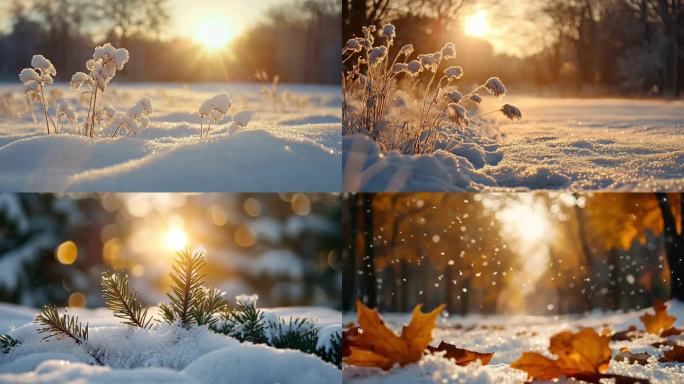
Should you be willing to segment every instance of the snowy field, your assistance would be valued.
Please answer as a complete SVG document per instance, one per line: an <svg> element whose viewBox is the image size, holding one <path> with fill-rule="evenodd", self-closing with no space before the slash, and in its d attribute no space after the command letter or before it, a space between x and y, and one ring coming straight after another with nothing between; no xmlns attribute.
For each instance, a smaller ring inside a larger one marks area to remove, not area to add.
<svg viewBox="0 0 684 384"><path fill-rule="evenodd" d="M85 352L84 348L67 339L43 341L36 331L37 326L30 323L37 313L36 309L0 303L0 334L7 332L22 343L6 353L0 353L0 383L148 383L152 382L175 383L215 383L236 384L253 383L258 384L333 383L340 382L340 369L312 355L293 350L276 349L263 345L241 343L227 336L209 332L203 327L195 327L189 330L164 324L145 330L124 326L105 309L88 310L72 309L68 313L77 315L81 321L90 323L88 347L99 348L107 351L103 358L106 367L95 365L92 356ZM340 330L340 312L320 307L288 307L265 309L266 317L279 316L286 318L293 316L316 319L320 338L329 337L331 329Z"/></svg>
<svg viewBox="0 0 684 384"><path fill-rule="evenodd" d="M345 190L381 191L386 190L422 191L507 190L531 189L538 190L618 190L629 191L684 190L684 101L668 102L653 100L604 99L568 99L507 96L503 101L519 107L524 115L521 123L513 123L500 114L488 116L483 132L466 132L467 139L461 144L430 156L409 157L396 154L381 154L373 143L358 136L343 138ZM481 108L482 112L499 109L502 100L485 97Z"/></svg>
<svg viewBox="0 0 684 384"><path fill-rule="evenodd" d="M102 137L91 139L71 133L72 129L68 123L62 122L63 134L47 136L44 118L38 104L33 117L25 108L21 83L0 86L0 94L3 98L0 113L0 191L58 192L63 191L243 191L263 192L310 191L339 191L341 187L341 88L333 86L280 85L278 106L261 92L262 84L146 84L124 85L113 81L105 95L105 102L124 112L144 96L151 97L153 109L150 126L136 136L116 138ZM229 92L234 102L227 116L212 128L208 139L199 140L200 122L197 112L201 103L208 98L222 92ZM63 84L47 87L54 90L51 99L76 101L77 93ZM255 112L247 127L241 128L232 123L231 114L246 110ZM82 123L87 110L85 101L75 108ZM4 100L12 90L9 111ZM55 120L55 103L51 102L51 114Z"/></svg>
<svg viewBox="0 0 684 384"><path fill-rule="evenodd" d="M551 358L556 358L548 352L549 340L552 335L565 330L576 331L584 327L593 327L599 332L607 325L615 331L624 331L631 325L644 329L639 317L643 311L624 313L592 313L585 316L486 316L472 315L463 317L453 316L438 321L438 327L433 333L433 346L441 340L469 350L495 353L489 365L483 366L478 362L465 366L459 366L440 356L427 355L418 363L384 372L375 368L343 367L344 382L357 384L402 383L433 383L492 384L525 383L526 373L511 368L507 365L520 357L523 352L539 352ZM657 360L669 346L653 347L653 343L666 341L653 334L630 341L611 341L610 346L613 354L608 373L649 379L652 384L671 384L684 382L684 363L662 363ZM622 347L628 347L632 353L648 352L651 356L647 365L630 364L625 361L615 361L615 356ZM382 314L383 318L396 332L410 320L410 315L392 315ZM668 312L678 318L674 326L684 327L684 303L671 303ZM684 335L668 337L671 341L684 345ZM344 315L344 322L355 321L355 316ZM571 380L561 381L569 383L577 382Z"/></svg>

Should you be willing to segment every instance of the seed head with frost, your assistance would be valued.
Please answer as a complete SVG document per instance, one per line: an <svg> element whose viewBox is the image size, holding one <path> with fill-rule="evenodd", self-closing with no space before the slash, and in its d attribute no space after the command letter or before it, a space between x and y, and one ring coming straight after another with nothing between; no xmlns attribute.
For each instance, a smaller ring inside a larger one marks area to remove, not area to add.
<svg viewBox="0 0 684 384"><path fill-rule="evenodd" d="M57 115L58 121L66 120L72 123L76 121L76 114L74 109L70 103L66 100L63 100L58 103L57 108Z"/></svg>
<svg viewBox="0 0 684 384"><path fill-rule="evenodd" d="M478 104L481 103L482 99L480 95L476 94L471 94L468 99Z"/></svg>
<svg viewBox="0 0 684 384"><path fill-rule="evenodd" d="M411 55L414 51L414 48L412 44L407 44L403 46L402 46L399 52L399 55L403 55L407 57Z"/></svg>
<svg viewBox="0 0 684 384"><path fill-rule="evenodd" d="M246 127L251 120L254 115L254 111L249 110L245 110L237 113L233 115L232 119L235 124L241 127Z"/></svg>
<svg viewBox="0 0 684 384"><path fill-rule="evenodd" d="M359 39L349 39L345 45L343 52L347 52L356 53L360 52L363 47L359 41Z"/></svg>
<svg viewBox="0 0 684 384"><path fill-rule="evenodd" d="M513 121L520 121L522 118L522 114L519 108L509 104L504 104L501 110L504 115L508 118Z"/></svg>
<svg viewBox="0 0 684 384"><path fill-rule="evenodd" d="M20 72L19 77L20 81L25 85L30 82L39 82L40 80L40 75L34 69L30 68L25 68Z"/></svg>
<svg viewBox="0 0 684 384"><path fill-rule="evenodd" d="M147 128L149 124L149 116L152 112L152 108L151 99L148 97L143 97L134 105L128 110L128 116L138 121L142 128Z"/></svg>
<svg viewBox="0 0 684 384"><path fill-rule="evenodd" d="M83 72L76 72L72 77L70 81L70 88L77 91L81 90L85 86L89 88L92 84L92 78L87 74Z"/></svg>
<svg viewBox="0 0 684 384"><path fill-rule="evenodd" d="M447 109L448 114L452 119L453 120L458 122L467 120L466 119L467 113L465 108L462 106L458 104L454 103L450 103L448 106L448 111Z"/></svg>
<svg viewBox="0 0 684 384"><path fill-rule="evenodd" d="M199 109L199 114L200 118L209 117L211 121L216 122L220 120L226 115L232 104L231 96L227 93L221 93L210 98L205 101L201 105Z"/></svg>
<svg viewBox="0 0 684 384"><path fill-rule="evenodd" d="M407 69L409 74L414 77L419 75L422 71L423 70L423 66L420 61L416 60L413 60L407 64Z"/></svg>
<svg viewBox="0 0 684 384"><path fill-rule="evenodd" d="M441 51L441 55L444 60L447 60L452 59L456 57L456 51L455 44L450 42L445 44Z"/></svg>
<svg viewBox="0 0 684 384"><path fill-rule="evenodd" d="M506 89L504 85L498 77L490 77L484 85L485 89L490 93L498 97L502 97L506 94Z"/></svg>
<svg viewBox="0 0 684 384"><path fill-rule="evenodd" d="M408 72L408 64L404 63L396 63L393 67L393 73L397 74L400 73L404 72Z"/></svg>
<svg viewBox="0 0 684 384"><path fill-rule="evenodd" d="M385 46L380 46L372 49L369 55L369 59L371 67L372 66L376 65L381 62L382 62L387 55L387 47Z"/></svg>
<svg viewBox="0 0 684 384"><path fill-rule="evenodd" d="M448 80L455 80L460 79L463 75L463 71L461 67L459 66L452 66L444 70L444 75L447 76Z"/></svg>
<svg viewBox="0 0 684 384"><path fill-rule="evenodd" d="M463 95L457 90L452 90L445 93L444 96L447 100L448 101L452 103L458 103L463 99Z"/></svg>
<svg viewBox="0 0 684 384"><path fill-rule="evenodd" d="M383 26L382 33L387 39L391 41L395 38L396 34L396 29L394 25L388 23Z"/></svg>
<svg viewBox="0 0 684 384"><path fill-rule="evenodd" d="M442 56L440 52L429 54L423 54L418 56L418 60L424 68L432 72L436 72L438 68L442 58Z"/></svg>

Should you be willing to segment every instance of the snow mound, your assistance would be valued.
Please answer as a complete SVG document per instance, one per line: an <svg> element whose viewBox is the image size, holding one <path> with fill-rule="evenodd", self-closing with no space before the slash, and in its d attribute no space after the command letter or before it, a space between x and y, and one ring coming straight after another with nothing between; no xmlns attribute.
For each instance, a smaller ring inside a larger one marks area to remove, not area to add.
<svg viewBox="0 0 684 384"><path fill-rule="evenodd" d="M644 327L639 318L647 310L605 312L595 311L580 315L546 316L502 315L484 315L474 314L463 316L457 315L439 319L431 344L436 345L443 341L472 351L495 353L489 365L483 366L478 362L461 367L438 355L426 355L418 363L383 371L379 369L343 366L344 381L349 384L402 383L457 383L462 384L525 383L527 374L508 366L525 352L538 352L552 358L548 351L550 336L568 330L575 332L587 326L599 331L608 326L616 331L624 331L631 326ZM684 364L672 363L662 363L657 360L672 347L652 345L665 340L655 335L648 335L633 340L611 341L610 346L614 357L621 348L627 348L634 353L649 353L651 357L646 365L630 364L624 361L611 360L607 373L648 379L653 384L684 383ZM384 314L383 318L388 325L397 331L410 320L411 314ZM684 303L671 301L667 311L677 318L676 327L684 327ZM684 335L668 338L684 346ZM354 314L345 315L343 322L354 321ZM576 382L571 380L561 382Z"/></svg>
<svg viewBox="0 0 684 384"><path fill-rule="evenodd" d="M262 130L250 130L162 153L139 160L82 173L71 178L66 187L68 191L162 191L166 192L237 191L283 192L288 191L339 191L341 175L338 156L332 155L328 149L314 142L287 140Z"/></svg>
<svg viewBox="0 0 684 384"><path fill-rule="evenodd" d="M221 349L208 354L190 364L183 372L189 376L196 378L200 383L217 384L240 384L244 383L261 384L279 383L284 384L299 384L336 383L340 381L341 373L334 365L323 362L314 356L291 350L278 350L261 345L245 344Z"/></svg>
<svg viewBox="0 0 684 384"><path fill-rule="evenodd" d="M64 180L83 171L103 168L143 157L148 152L143 141L135 139L122 139L116 140L98 139L94 140L81 136L71 135L32 137L16 141L0 147L0 190L7 191L53 192L64 190Z"/></svg>
<svg viewBox="0 0 684 384"><path fill-rule="evenodd" d="M277 109L259 93L263 84L140 84L109 84L107 103L120 111L127 111L136 100L150 100L155 110L149 117L150 124L133 137L111 138L112 130L98 132L99 138L87 138L77 135L78 125L62 124L60 134L47 136L40 118L44 113L38 107L19 116L0 116L0 191L19 192L136 191L202 191L281 192L294 191L339 192L341 188L341 105L338 86L282 85L283 90L308 101L304 103L286 103ZM214 119L207 139L200 140L199 133L202 125L206 134L210 118L204 116L203 124L197 110L211 96L227 91L235 97L231 109L239 113L223 116L230 101L223 96L211 102L211 109L218 105L223 112L208 111ZM74 98L68 98L80 122L86 117L88 107ZM23 97L22 85L0 85L0 92ZM66 95L75 95L66 82L50 87ZM145 101L136 112L149 109L150 105Z"/></svg>
<svg viewBox="0 0 684 384"><path fill-rule="evenodd" d="M420 362L403 367L396 367L388 371L383 371L376 368L345 367L343 371L344 382L358 384L384 384L403 383L422 384L445 383L490 384L511 384L524 382L526 374L504 365L495 365L483 366L478 362L463 366L456 365L452 361L441 356L429 355L423 357Z"/></svg>
<svg viewBox="0 0 684 384"><path fill-rule="evenodd" d="M362 135L351 135L343 138L344 190L349 191L379 192L386 191L443 191L454 192L475 191L498 186L493 178L478 170L468 159L444 151L438 150L431 155L408 156L395 152L383 154L377 144L367 137ZM473 149L464 147L464 151Z"/></svg>
<svg viewBox="0 0 684 384"><path fill-rule="evenodd" d="M38 366L35 371L25 373L18 375L0 375L0 383L28 383L55 384L72 383L76 384L85 383L112 384L122 383L133 384L145 384L153 382L175 384L194 384L199 383L192 378L169 369L161 368L139 368L131 370L123 370L97 366L93 366L81 363L72 363L67 360L55 360L46 360Z"/></svg>

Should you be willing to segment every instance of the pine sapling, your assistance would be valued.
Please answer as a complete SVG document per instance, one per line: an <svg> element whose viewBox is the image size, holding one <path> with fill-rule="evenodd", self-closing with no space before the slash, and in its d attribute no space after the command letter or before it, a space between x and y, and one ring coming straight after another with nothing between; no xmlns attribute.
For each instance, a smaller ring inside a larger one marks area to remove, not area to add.
<svg viewBox="0 0 684 384"><path fill-rule="evenodd" d="M249 296L241 295L236 298L237 306L232 311L225 309L221 315L221 324L211 328L216 332L225 334L235 338L242 342L247 341L257 344L263 344L267 342L266 331L267 325L264 318L264 313L256 307L257 295Z"/></svg>
<svg viewBox="0 0 684 384"><path fill-rule="evenodd" d="M312 322L305 318L290 318L288 323L284 319L280 319L277 323L271 322L269 325L271 337L269 343L272 347L283 349L295 349L310 354L315 354L318 341L318 330Z"/></svg>
<svg viewBox="0 0 684 384"><path fill-rule="evenodd" d="M101 287L107 308L113 311L114 316L124 320L124 323L130 325L145 329L149 329L152 325L153 317L148 315L149 308L138 301L135 290L129 288L127 273L119 272L103 272Z"/></svg>
<svg viewBox="0 0 684 384"><path fill-rule="evenodd" d="M341 368L342 358L342 339L341 334L336 332L330 335L329 346L328 348L323 347L316 350L316 354L323 360L331 363L335 365L339 368Z"/></svg>
<svg viewBox="0 0 684 384"><path fill-rule="evenodd" d="M177 252L177 256L174 262L172 271L170 274L173 284L171 293L167 293L170 302L161 304L160 309L162 317L167 323L172 323L176 322L180 323L183 327L188 328L195 320L192 313L196 313L200 298L202 294L199 292L202 288L204 276L200 274L200 270L206 263L204 252L200 247L192 251L186 249Z"/></svg>
<svg viewBox="0 0 684 384"><path fill-rule="evenodd" d="M192 316L198 326L207 325L211 327L214 326L219 319L219 315L226 306L227 304L223 298L224 292L215 288L211 288L201 287L196 293L198 296L197 304L192 312Z"/></svg>
<svg viewBox="0 0 684 384"><path fill-rule="evenodd" d="M14 347L20 344L18 341L7 334L2 334L4 335L0 335L0 352L5 353L9 353L10 350Z"/></svg>

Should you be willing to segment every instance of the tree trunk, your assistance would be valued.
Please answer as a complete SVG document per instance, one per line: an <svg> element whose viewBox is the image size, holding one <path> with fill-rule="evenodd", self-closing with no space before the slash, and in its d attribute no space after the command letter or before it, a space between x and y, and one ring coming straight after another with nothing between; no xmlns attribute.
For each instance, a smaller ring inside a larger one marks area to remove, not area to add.
<svg viewBox="0 0 684 384"><path fill-rule="evenodd" d="M373 212L373 194L363 194L363 210L362 214L364 218L364 248L363 267L365 284L364 295L366 305L371 308L377 307L377 292L376 287L375 264L374 241Z"/></svg>
<svg viewBox="0 0 684 384"><path fill-rule="evenodd" d="M667 193L655 193L656 197L661 213L664 225L664 231L665 251L668 264L670 271L670 297L684 302L684 230L678 235L675 217L670 206L670 199ZM679 196L684 199L684 192Z"/></svg>
<svg viewBox="0 0 684 384"><path fill-rule="evenodd" d="M353 310L356 296L356 250L357 228L358 217L357 214L357 199L356 195L349 195L343 198L343 216L342 214L344 248L342 250L342 267L343 271L342 280L342 300L341 304L343 312Z"/></svg>
<svg viewBox="0 0 684 384"><path fill-rule="evenodd" d="M398 310L401 312L406 312L408 309L409 281L409 262L403 258L399 260L400 268L399 279L398 279L400 299Z"/></svg>

